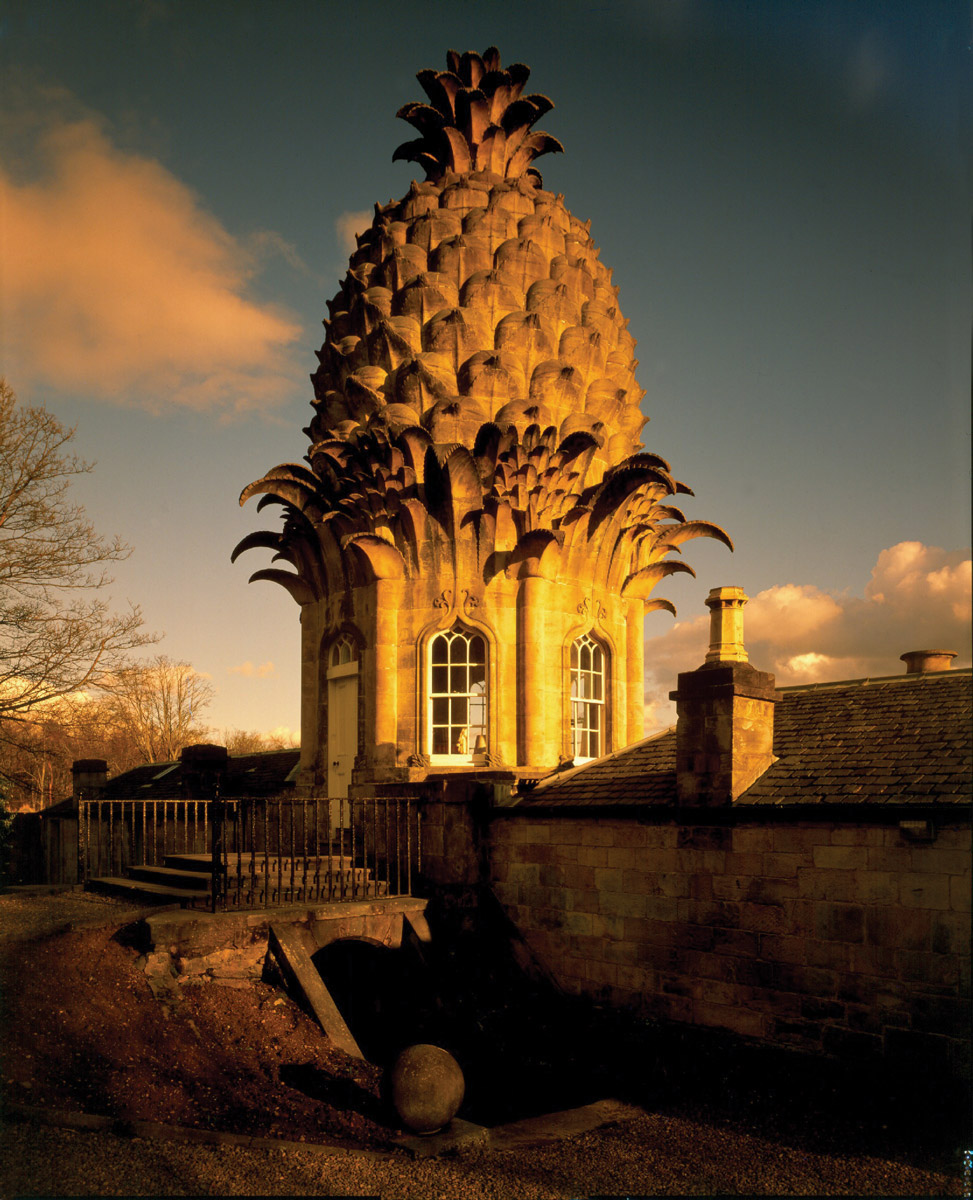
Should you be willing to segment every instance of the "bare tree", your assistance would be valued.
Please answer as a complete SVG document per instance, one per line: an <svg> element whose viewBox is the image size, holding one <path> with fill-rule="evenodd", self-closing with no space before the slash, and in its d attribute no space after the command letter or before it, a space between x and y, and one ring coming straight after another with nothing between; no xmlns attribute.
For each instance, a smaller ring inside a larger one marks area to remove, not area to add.
<svg viewBox="0 0 973 1200"><path fill-rule="evenodd" d="M103 684L114 723L136 750L140 761L161 762L174 760L186 745L203 740L209 733L209 728L200 721L200 716L212 700L214 689L207 679L186 662L175 662L161 655L144 664L125 666Z"/></svg>
<svg viewBox="0 0 973 1200"><path fill-rule="evenodd" d="M129 651L156 639L142 631L142 617L136 605L121 613L113 612L103 592L111 582L108 566L126 558L131 551L118 537L107 541L96 532L82 507L71 503L68 493L72 479L93 468L68 450L75 433L44 408L19 408L13 391L0 379L0 725L24 719L39 706L58 697L97 686L122 666Z"/></svg>
<svg viewBox="0 0 973 1200"><path fill-rule="evenodd" d="M262 733L254 730L224 729L220 737L221 744L225 745L230 754L238 755L293 748L296 744L293 738L277 733Z"/></svg>

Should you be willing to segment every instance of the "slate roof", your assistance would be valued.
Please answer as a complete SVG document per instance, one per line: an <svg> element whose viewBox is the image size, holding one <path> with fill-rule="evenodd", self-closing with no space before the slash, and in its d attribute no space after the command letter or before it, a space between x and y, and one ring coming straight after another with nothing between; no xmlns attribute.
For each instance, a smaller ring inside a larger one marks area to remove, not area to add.
<svg viewBox="0 0 973 1200"><path fill-rule="evenodd" d="M969 804L973 769L973 680L970 669L782 688L775 709L774 752L778 760L733 806L856 804ZM675 732L674 727L604 758L544 779L518 803L518 807L667 805L676 803Z"/></svg>
<svg viewBox="0 0 973 1200"><path fill-rule="evenodd" d="M300 751L297 747L289 749L231 756L221 784L221 793L228 796L270 796L288 790L292 785L287 778L299 761ZM142 765L109 779L104 794L104 799L166 799L183 797L181 764L177 762Z"/></svg>

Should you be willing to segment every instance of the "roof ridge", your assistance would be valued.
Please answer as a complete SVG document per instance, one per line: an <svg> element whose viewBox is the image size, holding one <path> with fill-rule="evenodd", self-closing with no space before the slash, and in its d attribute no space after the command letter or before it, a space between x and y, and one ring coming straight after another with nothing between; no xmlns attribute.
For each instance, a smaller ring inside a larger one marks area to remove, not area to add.
<svg viewBox="0 0 973 1200"><path fill-rule="evenodd" d="M920 681L932 681L956 678L964 678L973 674L973 667L960 667L938 672L924 672L902 673L894 675L841 680L812 682L801 684L778 686L777 691L790 693L803 691L822 690L833 688L860 686L890 683L916 683Z"/></svg>

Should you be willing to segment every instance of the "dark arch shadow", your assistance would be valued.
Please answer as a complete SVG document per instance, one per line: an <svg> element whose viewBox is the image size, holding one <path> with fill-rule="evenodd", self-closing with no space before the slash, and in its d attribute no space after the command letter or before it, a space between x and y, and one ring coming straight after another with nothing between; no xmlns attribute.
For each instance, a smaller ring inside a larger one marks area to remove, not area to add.
<svg viewBox="0 0 973 1200"><path fill-rule="evenodd" d="M331 942L313 955L312 960L365 1057L372 1062L386 1067L406 1045L423 1040L434 1023L435 1002L428 974L416 956L407 948L393 949L371 940L348 938Z"/></svg>

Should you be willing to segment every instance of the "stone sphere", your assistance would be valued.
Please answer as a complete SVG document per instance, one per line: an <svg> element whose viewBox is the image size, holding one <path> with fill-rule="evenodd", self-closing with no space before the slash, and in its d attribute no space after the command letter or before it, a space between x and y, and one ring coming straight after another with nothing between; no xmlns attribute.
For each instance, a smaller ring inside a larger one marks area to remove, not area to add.
<svg viewBox="0 0 973 1200"><path fill-rule="evenodd" d="M435 1133L450 1122L458 1110L464 1097L465 1083L461 1068L453 1056L440 1047L429 1044L418 1044L406 1048L398 1056L390 1070L389 1079L389 1091L393 1105L403 1124L414 1132L421 1134Z"/></svg>

